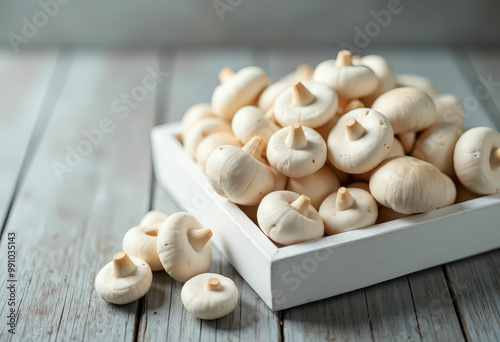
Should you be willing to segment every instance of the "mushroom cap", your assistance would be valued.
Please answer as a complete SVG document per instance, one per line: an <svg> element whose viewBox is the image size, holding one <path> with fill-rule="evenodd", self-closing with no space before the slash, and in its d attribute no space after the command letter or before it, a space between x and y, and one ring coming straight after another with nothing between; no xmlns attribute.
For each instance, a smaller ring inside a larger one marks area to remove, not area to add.
<svg viewBox="0 0 500 342"><path fill-rule="evenodd" d="M447 188L446 195L445 199L441 205L440 208L452 205L455 203L457 195L457 190L456 186L454 182L450 177L445 174L443 174L446 180L446 186Z"/></svg>
<svg viewBox="0 0 500 342"><path fill-rule="evenodd" d="M446 123L441 123L431 127L420 134L413 149L412 156L416 158L430 163L437 167L440 171L451 177L455 176L453 161L453 157L455 145L462 133L462 129L454 125Z"/></svg>
<svg viewBox="0 0 500 342"><path fill-rule="evenodd" d="M217 148L224 145L231 145L235 146L240 147L242 146L238 139L232 134L227 132L219 132L210 135L201 141L196 151L196 160L199 167L205 172L206 166L207 161L211 153Z"/></svg>
<svg viewBox="0 0 500 342"><path fill-rule="evenodd" d="M183 139L187 133L196 122L204 118L211 117L215 116L209 103L200 103L192 106L185 112L182 118L181 123L181 135Z"/></svg>
<svg viewBox="0 0 500 342"><path fill-rule="evenodd" d="M264 70L255 66L249 66L240 70L232 77L223 83L216 87L212 95L212 107L215 115L230 121L237 110L243 107L254 103L259 95L271 82Z"/></svg>
<svg viewBox="0 0 500 342"><path fill-rule="evenodd" d="M150 211L144 215L139 224L139 226L155 226L159 227L168 216L162 212L154 210Z"/></svg>
<svg viewBox="0 0 500 342"><path fill-rule="evenodd" d="M406 74L396 75L396 83L398 87L411 87L416 88L426 93L432 98L438 97L439 93L437 89L430 79L420 75Z"/></svg>
<svg viewBox="0 0 500 342"><path fill-rule="evenodd" d="M393 131L389 120L383 115L373 109L363 108L359 108L351 111L341 117L336 125L330 133L328 138L329 158L333 165L338 169L345 172L353 174L358 174L370 171L383 161L387 156L393 143L394 137ZM356 132L355 136L351 136L349 132ZM352 129L346 125L353 123Z"/></svg>
<svg viewBox="0 0 500 342"><path fill-rule="evenodd" d="M283 245L289 245L323 237L324 233L324 228L323 221L314 207L310 204L310 200L307 197L291 191L276 191L267 195L260 203L257 213L257 217L260 229L272 240ZM291 205L298 200L301 213Z"/></svg>
<svg viewBox="0 0 500 342"><path fill-rule="evenodd" d="M233 118L231 125L234 135L245 145L253 136L258 135L264 140L264 146L266 146L270 138L279 128L276 124L264 117L264 115L260 109L254 106L245 106L237 111Z"/></svg>
<svg viewBox="0 0 500 342"><path fill-rule="evenodd" d="M377 202L399 213L408 214L426 212L436 209L444 202L446 195L446 182L444 177L440 170L431 164L412 157L401 156L389 159L385 161L373 171L370 181L370 192Z"/></svg>
<svg viewBox="0 0 500 342"><path fill-rule="evenodd" d="M376 91L379 85L379 80L373 71L368 67L364 65L357 65L353 66L350 60L350 53L344 50L339 52L336 60L325 60L318 65L314 71L313 76L313 80L327 85L337 93L339 99L345 101L361 98L369 95ZM342 58L347 60L344 62L338 62ZM342 53L346 57L341 57ZM344 66L338 64L348 64Z"/></svg>
<svg viewBox="0 0 500 342"><path fill-rule="evenodd" d="M311 203L317 210L325 198L340 187L340 183L334 171L327 165L325 165L313 174L298 178L290 178L286 186L286 190L287 190L306 195L311 199Z"/></svg>
<svg viewBox="0 0 500 342"><path fill-rule="evenodd" d="M201 319L212 320L225 316L234 310L238 302L238 290L235 284L231 279L215 273L204 273L196 276L187 281L182 288L181 295L181 300L188 312Z"/></svg>
<svg viewBox="0 0 500 342"><path fill-rule="evenodd" d="M291 83L287 81L279 81L270 85L266 88L264 90L259 97L258 102L258 107L264 112L268 111L273 105L278 96L285 90L291 86Z"/></svg>
<svg viewBox="0 0 500 342"><path fill-rule="evenodd" d="M395 88L396 86L396 77L392 65L384 57L377 55L368 55L360 58L359 63L371 69L377 77L379 81L378 87L374 92L367 96L363 98L363 102L368 105L371 105L378 96L385 92ZM357 64L353 59L353 64Z"/></svg>
<svg viewBox="0 0 500 342"><path fill-rule="evenodd" d="M213 151L209 157L206 166L206 172L210 183L216 192L220 195L227 198L233 202L238 204L250 206L257 205L262 199L266 195L273 190L274 184L274 176L270 168L245 151L237 147L229 145L224 145Z"/></svg>
<svg viewBox="0 0 500 342"><path fill-rule="evenodd" d="M124 236L122 246L123 251L129 255L140 258L147 262L153 271L163 270L163 267L158 256L157 249L157 236L160 225L150 226L137 226L128 230Z"/></svg>
<svg viewBox="0 0 500 342"><path fill-rule="evenodd" d="M376 221L378 214L378 205L369 192L359 188L351 188L347 189L343 187L327 197L320 206L319 213L322 218L325 225L325 234L332 235L373 225Z"/></svg>
<svg viewBox="0 0 500 342"><path fill-rule="evenodd" d="M215 118L205 118L200 120L195 123L192 127L186 134L183 140L184 146L185 151L190 157L194 159L196 155L196 151L200 142L210 135L219 132L223 132L232 133L231 128L228 122L220 118L213 117Z"/></svg>
<svg viewBox="0 0 500 342"><path fill-rule="evenodd" d="M95 284L95 288L99 295L106 301L115 304L127 304L136 300L144 296L148 291L151 285L152 279L152 272L150 266L143 260L134 256L129 257L125 252L120 252L114 255L113 260L104 266L99 272L96 278Z"/></svg>
<svg viewBox="0 0 500 342"><path fill-rule="evenodd" d="M289 177L296 178L302 177L313 174L317 171L325 164L327 155L327 148L324 140L319 133L308 127L302 127L299 123L295 123L290 126L284 127L273 134L268 143L267 150L267 157L269 162L278 172Z"/></svg>
<svg viewBox="0 0 500 342"><path fill-rule="evenodd" d="M436 122L436 111L434 103L431 97L419 89L408 87L394 89L384 93L376 99L372 106L373 109L381 113L389 119L395 134L403 133L409 131L418 132L428 128Z"/></svg>
<svg viewBox="0 0 500 342"><path fill-rule="evenodd" d="M212 260L212 250L210 240L212 233L209 229L203 228L199 221L190 214L182 212L178 212L168 217L163 223L160 228L157 239L157 250L159 258L166 272L173 278L179 281L184 282L197 275L208 271Z"/></svg>
<svg viewBox="0 0 500 342"><path fill-rule="evenodd" d="M334 91L323 84L311 81L306 81L302 83L299 82L281 93L276 100L274 104L274 112L276 120L282 126L286 126L298 122L307 127L316 128L325 124L335 116L338 106L338 98ZM296 102L298 98L305 98L309 100L305 102Z"/></svg>
<svg viewBox="0 0 500 342"><path fill-rule="evenodd" d="M458 140L455 146L454 155L454 166L456 174L461 183L470 191L479 195L490 195L500 192L500 133L488 127L476 127L465 132Z"/></svg>
<svg viewBox="0 0 500 342"><path fill-rule="evenodd" d="M458 126L461 126L463 122L465 114L463 105L460 101L455 95L449 94L442 94L434 98L435 107L436 107L437 122L444 122Z"/></svg>
<svg viewBox="0 0 500 342"><path fill-rule="evenodd" d="M287 74L281 78L280 77L280 81L284 81L290 83L290 84L297 81L308 81L312 80L314 70L310 65L306 64L300 64L294 71Z"/></svg>

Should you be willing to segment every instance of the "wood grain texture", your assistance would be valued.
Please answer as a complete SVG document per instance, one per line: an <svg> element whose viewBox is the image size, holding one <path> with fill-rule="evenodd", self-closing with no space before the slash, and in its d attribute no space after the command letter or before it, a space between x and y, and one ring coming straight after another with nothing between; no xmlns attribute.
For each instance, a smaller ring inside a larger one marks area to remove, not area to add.
<svg viewBox="0 0 500 342"><path fill-rule="evenodd" d="M50 101L46 96L50 81L55 69L58 51L30 51L17 54L9 50L0 50L0 91L2 102L2 108L0 114L0 168L2 172L0 179L0 227L3 225L21 170L36 123L43 106L44 99Z"/></svg>
<svg viewBox="0 0 500 342"><path fill-rule="evenodd" d="M95 51L79 53L74 60L48 126L36 154L16 197L6 229L17 233L18 297L18 318L17 333L23 341L84 340L92 341L105 340L133 341L136 318L137 302L122 306L108 304L100 298L94 289L95 274L121 249L122 237L126 230L137 224L148 208L152 170L149 149L149 132L153 124L155 101L155 92L149 92L131 108L128 117L111 109L113 102L124 94L129 94L142 83L148 67L154 68L159 59L156 52L125 53L119 51L106 53ZM100 142L86 147L92 150L74 164L72 171L59 179L51 166L54 161L64 163L67 155L67 146L77 149L86 138L83 129L90 131L100 127L106 117L115 127L114 131L103 134ZM2 291L2 317L6 317L5 292ZM8 341L11 337L2 329L0 339ZM2 271L1 285L5 289L6 277ZM6 254L2 248L2 265Z"/></svg>
<svg viewBox="0 0 500 342"><path fill-rule="evenodd" d="M213 259L210 272L219 273L232 279L238 287L240 299L234 311L223 318L213 321L202 321L188 313L181 302L180 294L183 284L173 280L166 273L158 272L154 274L153 289L144 297L144 311L140 317L138 335L138 340L145 341L160 339L170 341L187 340L191 341L240 340L254 340L273 341L279 339L280 333L278 314L272 312L215 248L213 248ZM205 50L188 49L178 51L175 56L172 83L164 100L165 111L160 120L176 121L180 120L185 110L195 103L210 102L212 91L218 85L217 72L226 65L236 70L252 64L252 56L249 49ZM160 187L156 185L153 207L164 211L168 214L181 210Z"/></svg>

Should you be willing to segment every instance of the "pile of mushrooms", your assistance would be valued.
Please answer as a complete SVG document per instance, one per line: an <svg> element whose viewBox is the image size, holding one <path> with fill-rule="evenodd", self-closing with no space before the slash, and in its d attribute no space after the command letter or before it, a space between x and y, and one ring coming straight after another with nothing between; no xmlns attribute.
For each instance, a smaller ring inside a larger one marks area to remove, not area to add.
<svg viewBox="0 0 500 342"><path fill-rule="evenodd" d="M123 250L115 254L112 261L105 265L98 274L95 281L96 292L107 302L121 305L130 303L144 296L150 289L153 278L153 271L165 271L175 280L185 283L182 289L182 301L189 312L202 319L216 319L224 316L233 311L238 301L238 290L232 280L221 275L208 273L212 258L212 250L210 240L213 232L208 228L204 228L196 218L188 213L180 212L168 216L161 212L152 210L143 217L138 226L131 228L125 233L122 246Z"/></svg>
<svg viewBox="0 0 500 342"><path fill-rule="evenodd" d="M451 94L441 94L430 79L422 75L396 74L389 60L379 55L357 56L343 49L336 57L322 62L314 69L305 64L273 83L262 68L247 67L235 72L226 67L219 72L220 85L214 91L211 104L201 103L188 109L182 122L181 139L188 154L195 159L217 194L238 205L278 247L299 243L370 226L434 210L485 195L500 193L500 133L488 127L463 129L464 109L458 98Z"/></svg>

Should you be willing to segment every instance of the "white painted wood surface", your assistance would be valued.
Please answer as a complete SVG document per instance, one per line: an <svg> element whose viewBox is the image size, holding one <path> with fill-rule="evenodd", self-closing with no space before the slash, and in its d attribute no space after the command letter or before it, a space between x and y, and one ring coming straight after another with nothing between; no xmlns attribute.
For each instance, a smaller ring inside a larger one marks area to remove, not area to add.
<svg viewBox="0 0 500 342"><path fill-rule="evenodd" d="M68 74L59 62L54 69L66 83L51 82L46 91L53 94L53 101L36 123L40 144L30 145L18 126L8 127L33 161L23 166L24 180L16 192L6 196L8 203L14 196L14 205L7 220L7 228L22 231L19 240L19 278L22 283L20 333L13 340L140 340L277 340L384 340L392 333L400 337L411 336L413 340L438 341L458 341L464 339L472 341L499 340L498 288L500 264L497 251L410 275L367 288L274 314L215 250L213 268L233 278L241 289L243 301L254 305L240 305L241 320L237 315L213 322L202 322L185 313L179 299L181 286L164 274L155 274L152 292L127 308L104 304L93 291L93 281L96 273L120 245L123 231L133 225L150 206L170 213L180 209L168 194L151 185L151 167L147 127L170 120L178 120L186 108L196 102L209 100L211 93L197 78L213 87L217 83L216 71L204 69L229 64L235 68L254 63L261 65L276 79L301 62L317 63L336 51L327 49L272 50L226 49L219 54L216 49L187 49L176 52L166 51L165 70L170 73L165 84L156 89L158 94L153 109L142 108L140 117L127 123L122 133L114 132L110 140L104 144L61 184L50 179L50 162L56 156L63 156L65 145L79 140L81 129L91 129L101 112L94 110L109 107L110 89L128 91L137 84L138 72L144 65L144 53L121 51L115 54L75 51L73 63L88 67L77 73L73 64ZM465 64L443 70L455 70L466 94L474 87L477 72ZM440 76L439 90L447 92L448 84L458 81L446 74ZM106 72L102 62L111 59L119 71L117 76ZM75 79L75 73L85 80L79 86L84 92L67 92L79 82L67 82ZM393 50L396 57L407 54L396 49L378 50L388 57ZM5 261L5 234L0 245L0 264ZM0 292L2 316L4 318L6 291ZM435 56L458 56L440 48ZM485 100L480 106L491 114L491 108ZM423 49L422 54L432 57L432 49ZM493 72L486 63L481 72ZM0 281L4 289L5 276L2 270ZM439 75L440 68L436 68L431 76ZM83 63L92 54L93 62ZM494 54L488 52L489 59L494 60ZM14 65L22 65L18 57ZM9 71L15 76L14 66ZM2 329L2 340L7 336ZM56 89L62 86L61 95Z"/></svg>

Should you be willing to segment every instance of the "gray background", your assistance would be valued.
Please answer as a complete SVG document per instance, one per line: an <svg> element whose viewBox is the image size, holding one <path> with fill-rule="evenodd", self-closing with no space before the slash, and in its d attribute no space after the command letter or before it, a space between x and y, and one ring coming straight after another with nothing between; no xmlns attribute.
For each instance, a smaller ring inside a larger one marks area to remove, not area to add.
<svg viewBox="0 0 500 342"><path fill-rule="evenodd" d="M387 9L388 1L381 0L361 1L276 1L220 0L231 8L222 15L222 20L217 13L213 0L198 1L174 0L59 0L69 2L59 6L56 12L29 42L26 46L143 46L212 44L223 45L244 45L337 44L343 42L352 43L356 26L363 29L368 22L374 20L370 12ZM402 13L392 16L390 23L372 40L373 44L423 43L428 44L479 44L498 43L500 39L500 1L461 1L401 0ZM42 9L38 1L3 0L0 5L0 44L9 45L8 35L10 31L20 35L24 16L33 23L33 16Z"/></svg>

